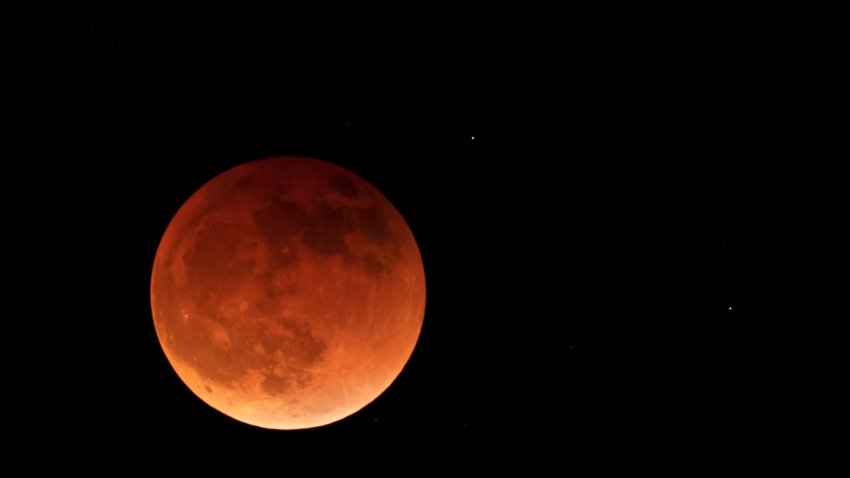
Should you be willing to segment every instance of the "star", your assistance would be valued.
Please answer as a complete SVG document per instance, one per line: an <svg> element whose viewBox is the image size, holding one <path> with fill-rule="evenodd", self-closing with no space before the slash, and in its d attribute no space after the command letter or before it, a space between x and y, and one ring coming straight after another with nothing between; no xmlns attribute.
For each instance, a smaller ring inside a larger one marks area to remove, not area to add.
<svg viewBox="0 0 850 478"><path fill-rule="evenodd" d="M729 310L731 311L733 308L732 306L729 306L728 309Z"/></svg>
<svg viewBox="0 0 850 478"><path fill-rule="evenodd" d="M475 136L473 136L475 135L471 136L471 140L474 141L475 140Z"/></svg>

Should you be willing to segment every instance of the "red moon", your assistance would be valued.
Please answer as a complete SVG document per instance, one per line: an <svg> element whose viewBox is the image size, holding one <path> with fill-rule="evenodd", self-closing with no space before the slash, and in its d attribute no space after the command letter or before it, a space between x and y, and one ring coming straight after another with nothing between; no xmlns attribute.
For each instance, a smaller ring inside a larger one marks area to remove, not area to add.
<svg viewBox="0 0 850 478"><path fill-rule="evenodd" d="M246 423L271 429L297 429L321 426L347 417L370 403L392 384L410 357L419 336L424 317L426 291L423 264L414 236L401 215L377 189L348 170L319 160L296 157L279 157L241 164L210 180L186 201L169 224L156 252L151 281L151 303L156 333L167 358L178 375L199 398L220 412Z"/></svg>

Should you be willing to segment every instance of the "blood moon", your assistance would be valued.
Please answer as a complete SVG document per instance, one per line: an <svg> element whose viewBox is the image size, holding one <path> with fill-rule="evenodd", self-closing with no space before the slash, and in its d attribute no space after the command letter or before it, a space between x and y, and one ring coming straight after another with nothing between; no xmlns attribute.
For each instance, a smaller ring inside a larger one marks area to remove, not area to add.
<svg viewBox="0 0 850 478"><path fill-rule="evenodd" d="M207 404L235 419L263 428L298 429L325 425L350 415L374 400L394 381L411 355L423 324L425 303L425 281L422 260L415 240L403 217L379 191L354 173L320 160L296 157L280 157L244 163L212 179L187 200L167 227L156 253L151 279L151 303L156 332L166 356L181 379Z"/></svg>

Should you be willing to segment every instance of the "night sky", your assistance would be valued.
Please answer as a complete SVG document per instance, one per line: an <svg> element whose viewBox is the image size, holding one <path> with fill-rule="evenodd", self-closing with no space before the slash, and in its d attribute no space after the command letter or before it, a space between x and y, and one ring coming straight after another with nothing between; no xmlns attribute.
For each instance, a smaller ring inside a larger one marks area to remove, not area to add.
<svg viewBox="0 0 850 478"><path fill-rule="evenodd" d="M27 145L16 177L6 177L7 194L23 186L28 193L8 202L21 222L21 251L35 246L38 267L28 266L21 282L36 293L22 319L26 336L11 339L16 347L37 342L40 352L23 363L24 404L38 407L38 437L22 445L69 451L88 449L76 459L105 455L138 462L159 451L190 464L213 449L231 458L249 457L256 464L339 450L364 450L365 458L399 447L422 463L453 456L468 464L614 462L694 457L701 462L752 456L778 464L803 462L823 452L820 428L829 422L841 355L837 323L845 318L827 299L840 292L834 247L847 207L839 207L847 185L838 172L848 137L834 32L826 27L804 40L748 30L740 25L646 29L557 15L490 21L473 17L417 26L415 16L377 28L266 17L262 20L142 19L135 15L93 16L37 23L20 41L23 111L17 124ZM314 157L346 167L379 188L404 216L418 241L426 271L428 299L422 336L406 368L387 392L351 418L319 429L293 432L266 431L231 420L198 400L173 372L157 342L149 304L150 273L159 240L173 214L194 191L218 173L247 161L284 154Z"/></svg>

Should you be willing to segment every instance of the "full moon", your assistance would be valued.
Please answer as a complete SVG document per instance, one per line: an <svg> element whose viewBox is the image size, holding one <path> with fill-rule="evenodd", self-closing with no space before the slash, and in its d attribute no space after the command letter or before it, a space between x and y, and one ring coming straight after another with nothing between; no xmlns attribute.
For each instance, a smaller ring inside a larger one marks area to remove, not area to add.
<svg viewBox="0 0 850 478"><path fill-rule="evenodd" d="M376 188L346 169L313 158L279 157L241 164L210 180L185 202L168 225L159 245L153 265L150 294L155 331L166 356L181 380L202 400L224 414L248 424L275 429L297 429L321 426L343 419L366 406L390 386L411 356L423 323L426 291L423 264L414 236L400 213Z"/></svg>

